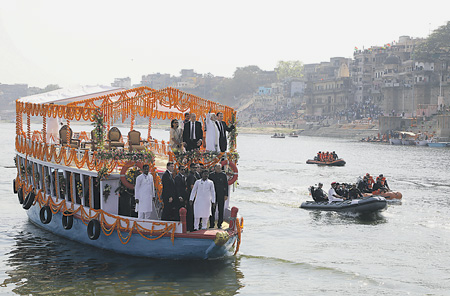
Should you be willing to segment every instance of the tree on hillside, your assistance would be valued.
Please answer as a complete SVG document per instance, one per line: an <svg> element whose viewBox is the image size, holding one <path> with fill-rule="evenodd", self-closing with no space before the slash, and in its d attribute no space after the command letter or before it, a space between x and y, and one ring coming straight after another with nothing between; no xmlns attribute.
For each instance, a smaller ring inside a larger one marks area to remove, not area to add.
<svg viewBox="0 0 450 296"><path fill-rule="evenodd" d="M417 46L414 52L415 56L413 57L417 60L432 61L436 59L450 61L450 21L444 25L433 31L433 32L425 41Z"/></svg>
<svg viewBox="0 0 450 296"><path fill-rule="evenodd" d="M279 61L277 65L276 71L279 82L280 81L288 80L303 77L303 63L300 61Z"/></svg>

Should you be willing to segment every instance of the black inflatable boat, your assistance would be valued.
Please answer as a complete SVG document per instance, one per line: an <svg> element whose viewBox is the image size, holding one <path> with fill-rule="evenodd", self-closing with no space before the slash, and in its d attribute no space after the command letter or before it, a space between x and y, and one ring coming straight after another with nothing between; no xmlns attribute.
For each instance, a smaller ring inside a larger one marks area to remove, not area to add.
<svg viewBox="0 0 450 296"><path fill-rule="evenodd" d="M376 196L366 197L361 199L357 199L339 202L323 202L307 201L302 203L300 207L305 209L312 210L332 211L341 212L364 213L370 213L380 211L387 207L387 202L384 197Z"/></svg>
<svg viewBox="0 0 450 296"><path fill-rule="evenodd" d="M340 158L333 161L321 161L310 159L305 162L308 164L315 164L319 165L334 166L343 166L346 164L345 160L344 160Z"/></svg>

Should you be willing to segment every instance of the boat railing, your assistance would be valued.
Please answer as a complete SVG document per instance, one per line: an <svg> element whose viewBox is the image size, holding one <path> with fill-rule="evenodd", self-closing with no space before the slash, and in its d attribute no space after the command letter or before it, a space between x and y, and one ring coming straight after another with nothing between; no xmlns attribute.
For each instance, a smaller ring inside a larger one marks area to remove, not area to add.
<svg viewBox="0 0 450 296"><path fill-rule="evenodd" d="M92 151L86 148L72 148L68 146L62 146L61 144L47 143L43 142L41 137L37 137L38 133L34 133L36 136L31 139L19 134L16 138L16 150L20 153L31 156L37 159L55 164L87 169L91 171L98 171L105 165L108 169L108 173L118 173L120 168L127 162L122 159L100 159L97 157L98 151ZM171 150L169 145L164 141L159 141L155 139L152 139L143 145L155 155L163 157L168 157ZM126 146L124 149L129 150Z"/></svg>

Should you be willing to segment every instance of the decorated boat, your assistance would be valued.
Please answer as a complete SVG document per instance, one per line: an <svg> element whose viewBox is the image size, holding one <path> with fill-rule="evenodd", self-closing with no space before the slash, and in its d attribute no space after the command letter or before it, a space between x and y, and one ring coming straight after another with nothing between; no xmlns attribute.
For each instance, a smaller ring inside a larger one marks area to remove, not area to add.
<svg viewBox="0 0 450 296"><path fill-rule="evenodd" d="M361 199L357 199L341 201L334 202L322 201L324 202L306 201L301 204L300 208L311 210L313 210L343 212L363 214L367 214L382 211L387 207L387 203L385 198L378 196L374 196L370 197L365 197Z"/></svg>
<svg viewBox="0 0 450 296"><path fill-rule="evenodd" d="M305 162L308 164L313 164L329 166L343 166L347 163L342 158L338 158L338 159L331 161L323 161L312 159L310 159Z"/></svg>
<svg viewBox="0 0 450 296"><path fill-rule="evenodd" d="M243 221L236 207L226 207L223 227L192 231L187 230L186 208L180 207L177 221L162 220L161 215L164 204L161 197L162 190L161 175L168 161L175 163L174 175L181 165L188 166L194 162L202 162L207 169L220 162L229 176L229 185L237 179L236 131L231 131L228 136L229 152L212 152L201 149L189 152L172 150L168 142L152 138L152 120L184 118L183 113L188 112L197 114L197 118L204 118L210 109L224 114L224 121L234 124L236 120L235 109L171 88L156 90L146 87L133 88L129 90L98 86L56 91L23 98L16 101L16 158L17 175L13 182L13 189L32 223L57 235L82 243L124 254L155 258L182 259L202 259L219 258L236 254L239 250ZM149 164L156 192L150 219L139 219L135 211L134 183L144 164ZM136 120L146 121L146 134L142 135L134 125ZM37 129L31 128L38 122ZM121 134L126 130L128 136Z"/></svg>

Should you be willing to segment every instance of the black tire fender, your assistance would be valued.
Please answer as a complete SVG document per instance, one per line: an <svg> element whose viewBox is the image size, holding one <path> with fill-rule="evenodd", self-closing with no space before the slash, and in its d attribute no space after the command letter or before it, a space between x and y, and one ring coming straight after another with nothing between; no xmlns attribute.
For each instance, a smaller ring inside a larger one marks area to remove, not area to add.
<svg viewBox="0 0 450 296"><path fill-rule="evenodd" d="M89 239L94 240L98 239L100 235L101 227L99 220L93 219L88 223L87 230L87 232Z"/></svg>
<svg viewBox="0 0 450 296"><path fill-rule="evenodd" d="M69 230L72 228L73 224L73 215L66 215L71 213L66 211L63 215L62 218L62 224L64 229Z"/></svg>
<svg viewBox="0 0 450 296"><path fill-rule="evenodd" d="M47 204L46 206L43 206L40 210L40 219L43 224L47 224L51 222L52 218L52 213L50 208Z"/></svg>
<svg viewBox="0 0 450 296"><path fill-rule="evenodd" d="M23 204L24 200L23 194L23 190L21 186L18 190L17 195L18 193L18 199L20 204Z"/></svg>
<svg viewBox="0 0 450 296"><path fill-rule="evenodd" d="M16 179L13 179L13 192L16 193L17 193L16 184Z"/></svg>
<svg viewBox="0 0 450 296"><path fill-rule="evenodd" d="M24 209L28 210L31 206L33 203L35 199L35 195L33 191L30 191L27 195L24 201L22 206L23 206Z"/></svg>

